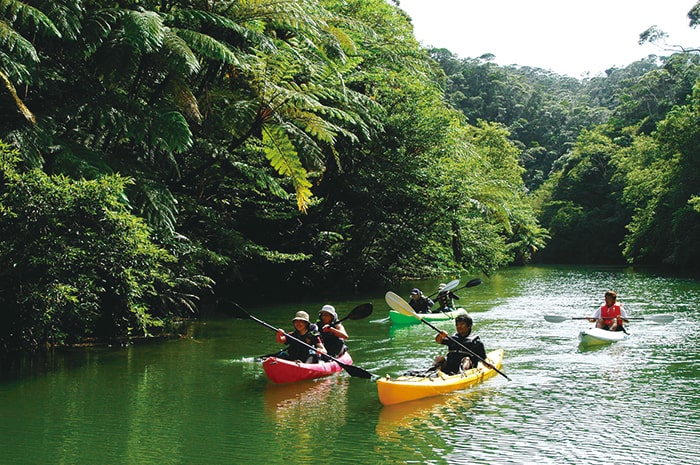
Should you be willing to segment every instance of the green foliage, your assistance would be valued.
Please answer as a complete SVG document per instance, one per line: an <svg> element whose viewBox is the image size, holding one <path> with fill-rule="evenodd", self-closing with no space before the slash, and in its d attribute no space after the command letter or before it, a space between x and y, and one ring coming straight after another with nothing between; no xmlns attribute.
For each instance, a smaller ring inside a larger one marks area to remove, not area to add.
<svg viewBox="0 0 700 465"><path fill-rule="evenodd" d="M118 176L108 177L93 181L73 181L63 176L49 176L37 170L18 171L19 154L3 144L0 148L1 180L0 186L0 279L3 283L0 345L4 350L39 346L47 344L80 342L83 338L145 334L162 324L161 318L170 311L158 304L160 294L170 294L174 286L167 266L174 258L151 241L149 230L140 219L127 212L121 196L127 180Z"/></svg>

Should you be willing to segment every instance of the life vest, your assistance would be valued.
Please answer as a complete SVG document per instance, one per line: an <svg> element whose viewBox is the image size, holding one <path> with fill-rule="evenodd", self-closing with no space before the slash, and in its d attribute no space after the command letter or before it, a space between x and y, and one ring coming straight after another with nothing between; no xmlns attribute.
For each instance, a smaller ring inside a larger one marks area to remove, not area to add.
<svg viewBox="0 0 700 465"><path fill-rule="evenodd" d="M604 322L604 324L608 326L612 325L614 319L621 315L621 306L618 302L609 307L603 303L600 308L600 315Z"/></svg>
<svg viewBox="0 0 700 465"><path fill-rule="evenodd" d="M316 325L310 325L308 330L303 336L296 330L287 334L303 342L307 345L304 345L291 338L287 338L286 343L288 346L287 351L291 360L298 360L303 362L307 360L309 356L314 356L315 352L307 346L316 347L320 338L317 332L312 330Z"/></svg>
<svg viewBox="0 0 700 465"><path fill-rule="evenodd" d="M332 356L337 357L343 354L347 349L345 345L344 340L340 338L334 334L329 332L323 332L321 328L323 328L324 324L321 320L317 324L320 332L319 333L321 339L326 349L328 354ZM329 324L329 326L335 328L339 320L335 320Z"/></svg>

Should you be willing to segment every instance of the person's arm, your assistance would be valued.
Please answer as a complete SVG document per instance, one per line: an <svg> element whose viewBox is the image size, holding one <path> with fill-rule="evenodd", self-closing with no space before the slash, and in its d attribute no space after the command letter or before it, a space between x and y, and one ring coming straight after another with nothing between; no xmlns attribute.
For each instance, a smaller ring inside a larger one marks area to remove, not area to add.
<svg viewBox="0 0 700 465"><path fill-rule="evenodd" d="M459 300L459 297L456 295L452 293L451 294L452 299L457 300Z"/></svg>
<svg viewBox="0 0 700 465"><path fill-rule="evenodd" d="M438 344L443 344L443 341L450 336L449 335L445 330L441 331L437 334L435 339Z"/></svg>
<svg viewBox="0 0 700 465"><path fill-rule="evenodd" d="M620 319L624 321L625 322L629 322L628 317L628 315L623 306L620 303Z"/></svg>
<svg viewBox="0 0 700 465"><path fill-rule="evenodd" d="M327 354L327 351L320 337L317 337L316 348L318 353L321 354Z"/></svg>
<svg viewBox="0 0 700 465"><path fill-rule="evenodd" d="M276 335L276 339L278 343L286 343L286 334L284 330L280 328L278 328Z"/></svg>
<svg viewBox="0 0 700 465"><path fill-rule="evenodd" d="M322 329L323 332L329 332L333 334L337 337L341 339L348 339L348 334L345 329L342 323L338 323L335 327L328 325L324 325Z"/></svg>

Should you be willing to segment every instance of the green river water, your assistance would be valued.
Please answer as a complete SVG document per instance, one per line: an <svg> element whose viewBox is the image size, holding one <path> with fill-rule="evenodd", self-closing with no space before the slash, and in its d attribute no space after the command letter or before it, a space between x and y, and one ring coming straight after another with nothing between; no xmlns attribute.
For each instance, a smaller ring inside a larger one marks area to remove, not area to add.
<svg viewBox="0 0 700 465"><path fill-rule="evenodd" d="M268 381L254 357L277 350L274 331L251 320L223 317L192 323L187 330L191 338L124 347L80 349L26 364L18 374L0 377L0 464L282 464L385 463L488 464L695 464L700 446L700 353L698 331L700 320L700 281L623 268L528 267L507 269L483 280L480 286L459 291L459 304L468 310L487 349L505 348L504 371L512 380L497 376L465 391L388 407L379 404L375 382L341 373L326 379L278 386ZM394 328L386 318L389 310L382 293L334 303L341 317L360 302L372 301L375 312L365 320L346 321L354 364L380 376L426 366L443 350L434 341L435 331L423 324ZM605 289L614 289L630 315L673 314L676 320L668 325L636 320L629 324L629 339L592 350L578 347L577 332L590 325L586 321L545 322L544 313L578 318L592 312L602 302ZM304 308L314 317L325 301L247 309L265 322L290 330L293 313ZM415 284L429 293L437 289L438 281L406 283L393 291L405 297ZM453 333L451 321L437 325ZM463 284L475 276L459 276Z"/></svg>

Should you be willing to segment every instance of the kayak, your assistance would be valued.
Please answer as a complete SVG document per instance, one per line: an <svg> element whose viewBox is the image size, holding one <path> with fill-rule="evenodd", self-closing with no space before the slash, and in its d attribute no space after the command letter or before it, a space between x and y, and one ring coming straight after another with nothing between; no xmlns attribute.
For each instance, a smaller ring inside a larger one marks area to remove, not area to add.
<svg viewBox="0 0 700 465"><path fill-rule="evenodd" d="M460 315L468 315L467 311L463 308L459 308L453 311L446 312L419 314L423 320L431 322L437 322L449 320L453 320ZM394 310L389 310L389 316L393 324L420 324L420 320L412 315L406 315Z"/></svg>
<svg viewBox="0 0 700 465"><path fill-rule="evenodd" d="M388 376L376 381L380 402L385 406L438 395L466 388L496 375L497 371L484 365L481 361L477 367L455 375L447 375L438 370L430 377L425 376L403 375L393 379ZM487 353L487 360L497 368L501 369L504 353L504 349L498 349Z"/></svg>
<svg viewBox="0 0 700 465"><path fill-rule="evenodd" d="M265 373L270 380L278 384L295 382L299 381L319 378L329 376L342 370L342 367L337 363L333 361L314 363L303 363L299 361L291 361L275 357L267 357L262 364ZM334 358L347 365L352 365L353 361L348 352L346 352L342 355Z"/></svg>
<svg viewBox="0 0 700 465"><path fill-rule="evenodd" d="M585 330L580 331L579 335L580 345L597 345L610 343L620 341L627 338L627 334L623 331L611 331L593 327Z"/></svg>

